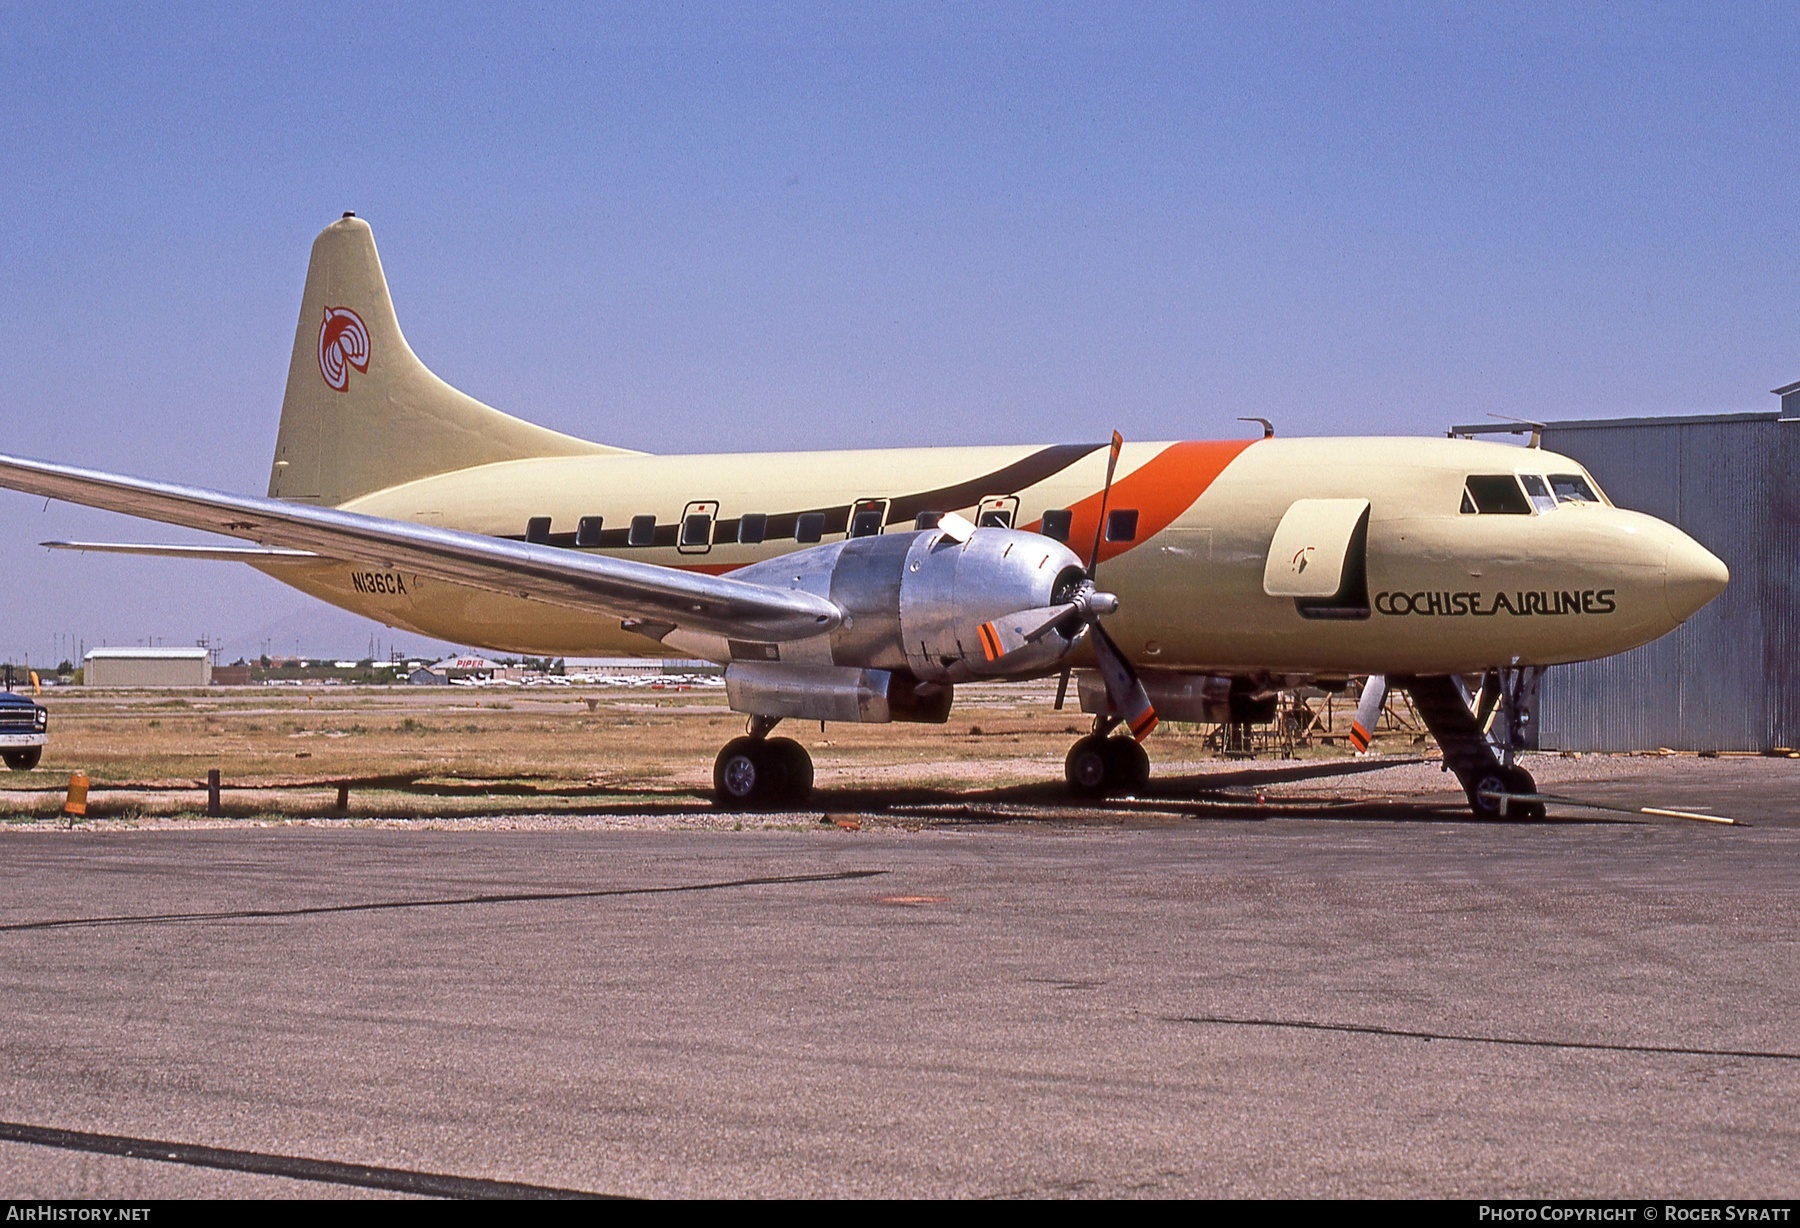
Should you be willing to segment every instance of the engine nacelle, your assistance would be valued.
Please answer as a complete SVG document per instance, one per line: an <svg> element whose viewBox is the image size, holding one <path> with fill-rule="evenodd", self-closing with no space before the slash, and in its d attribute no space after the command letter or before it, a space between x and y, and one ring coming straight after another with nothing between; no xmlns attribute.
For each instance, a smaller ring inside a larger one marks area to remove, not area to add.
<svg viewBox="0 0 1800 1228"><path fill-rule="evenodd" d="M942 724L947 721L953 701L953 687L947 684L921 683L904 672L836 666L787 666L735 661L725 669L728 702L732 710L768 717L859 723L885 723L893 721Z"/></svg>
<svg viewBox="0 0 1800 1228"><path fill-rule="evenodd" d="M961 541L939 529L856 538L782 556L732 573L734 579L808 592L832 601L846 613L839 628L810 640L766 644L731 640L710 646L680 632L664 641L724 660L885 670L907 674L922 683L953 683L972 679L1028 676L1051 671L1066 658L1084 630L1078 616L994 661L984 652L979 627L1005 616L1066 602L1085 576L1080 559L1062 543L1033 532L981 527Z"/></svg>

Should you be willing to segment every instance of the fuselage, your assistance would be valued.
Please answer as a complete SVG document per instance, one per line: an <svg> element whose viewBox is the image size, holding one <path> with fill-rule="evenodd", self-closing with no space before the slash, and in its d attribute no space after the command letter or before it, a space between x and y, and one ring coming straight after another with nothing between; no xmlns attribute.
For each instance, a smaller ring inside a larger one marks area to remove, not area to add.
<svg viewBox="0 0 1800 1228"><path fill-rule="evenodd" d="M1725 567L1694 540L1662 520L1611 506L1579 463L1550 452L1461 439L1351 437L1126 444L1101 522L1106 447L1078 445L670 456L626 454L551 457L490 463L381 489L344 505L348 510L721 574L851 535L913 532L935 514L956 512L979 524L1048 532L1085 559L1101 529L1098 582L1121 600L1105 627L1140 668L1313 676L1464 673L1504 665L1546 665L1613 654L1666 634L1725 586ZM267 573L340 607L435 638L529 655L669 655L668 646L622 628L619 621L412 575L338 563L262 564ZM1344 569L1346 593L1333 604L1269 595L1271 543L1296 500L1367 500L1367 512ZM1469 479L1523 478L1518 497L1492 508L1471 500Z"/></svg>

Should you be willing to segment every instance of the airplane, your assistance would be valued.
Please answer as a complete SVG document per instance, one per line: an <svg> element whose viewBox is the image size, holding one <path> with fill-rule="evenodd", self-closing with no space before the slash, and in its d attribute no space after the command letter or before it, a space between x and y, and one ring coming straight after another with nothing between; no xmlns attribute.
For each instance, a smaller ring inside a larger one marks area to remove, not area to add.
<svg viewBox="0 0 1800 1228"><path fill-rule="evenodd" d="M1272 720L1277 692L1307 683L1340 690L1355 676L1408 692L1478 815L1541 813L1532 778L1490 734L1495 688L1472 699L1463 678L1516 679L1523 670L1620 653L1670 632L1726 587L1726 566L1681 530L1650 516L1614 506L1585 467L1555 452L1465 439L1346 437L1127 442L742 454L652 455L561 434L493 409L438 379L404 340L368 222L349 212L319 233L311 252L266 497L241 495L0 455L0 486L244 540L251 544L44 543L63 549L241 562L332 605L432 638L531 656L699 657L723 666L729 706L749 721L715 758L714 790L727 807L799 807L813 792L813 762L798 741L770 735L781 721L946 722L959 683L1058 677L1059 708L1073 674L1079 705L1094 721L1064 762L1071 790L1088 797L1142 789L1151 771L1143 741L1159 721Z"/></svg>

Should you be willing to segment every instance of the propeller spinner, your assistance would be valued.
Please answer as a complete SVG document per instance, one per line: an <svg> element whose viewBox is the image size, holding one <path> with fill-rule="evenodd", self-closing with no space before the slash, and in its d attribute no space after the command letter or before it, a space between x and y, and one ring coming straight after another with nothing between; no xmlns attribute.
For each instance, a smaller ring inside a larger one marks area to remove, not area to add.
<svg viewBox="0 0 1800 1228"><path fill-rule="evenodd" d="M1062 603L1020 612L983 624L979 631L984 653L990 662L1035 641L1073 617L1083 628L1068 637L1072 645L1084 631L1089 635L1112 712L1124 722L1134 739L1141 742L1159 722L1147 691L1128 659L1098 620L1119 608L1118 596L1098 589L1096 576L1112 484L1123 443L1122 434L1113 432L1095 534L1082 580ZM1055 707L1063 708L1071 669L1065 666L1060 676Z"/></svg>

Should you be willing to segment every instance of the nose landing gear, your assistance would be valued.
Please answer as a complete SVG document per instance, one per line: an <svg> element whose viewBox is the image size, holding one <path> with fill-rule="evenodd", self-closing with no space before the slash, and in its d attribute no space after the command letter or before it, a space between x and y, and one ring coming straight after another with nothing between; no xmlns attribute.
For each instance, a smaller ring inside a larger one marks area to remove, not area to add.
<svg viewBox="0 0 1800 1228"><path fill-rule="evenodd" d="M748 734L728 742L715 760L713 779L716 799L722 807L740 809L774 809L804 806L811 798L814 780L813 762L805 748L792 739L767 737L780 718L752 717Z"/></svg>
<svg viewBox="0 0 1800 1228"><path fill-rule="evenodd" d="M1453 677L1417 677L1404 682L1418 712L1443 750L1446 770L1454 773L1466 793L1472 811L1481 818L1543 819L1546 811L1542 801L1511 800L1514 796L1535 794L1537 790L1532 774L1512 762L1512 737L1499 746L1489 732L1501 694L1499 677L1486 686L1473 704Z"/></svg>

